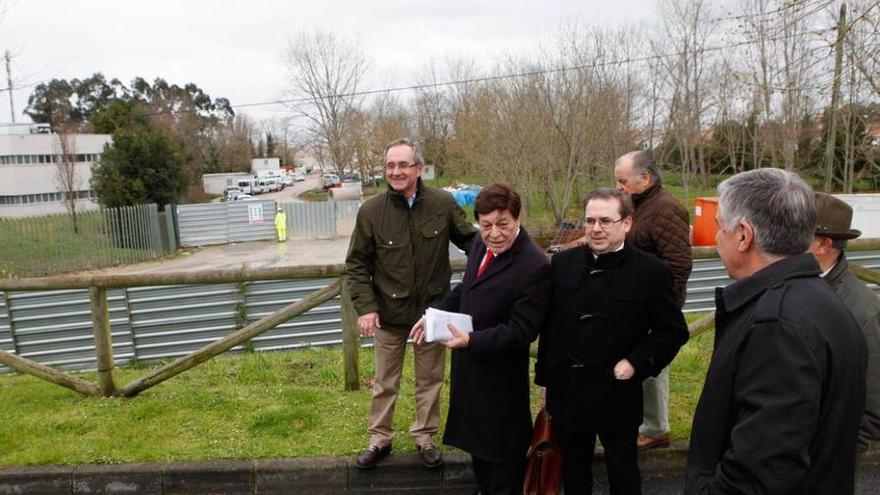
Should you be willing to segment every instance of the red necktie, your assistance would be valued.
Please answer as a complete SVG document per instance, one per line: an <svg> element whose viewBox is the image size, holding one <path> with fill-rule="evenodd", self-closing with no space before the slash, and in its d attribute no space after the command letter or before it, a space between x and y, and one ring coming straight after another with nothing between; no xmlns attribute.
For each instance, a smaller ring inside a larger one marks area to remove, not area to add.
<svg viewBox="0 0 880 495"><path fill-rule="evenodd" d="M494 254L491 250L487 250L487 253L484 260L480 266L477 273L477 278L479 278L484 272L490 263L494 258Z"/></svg>

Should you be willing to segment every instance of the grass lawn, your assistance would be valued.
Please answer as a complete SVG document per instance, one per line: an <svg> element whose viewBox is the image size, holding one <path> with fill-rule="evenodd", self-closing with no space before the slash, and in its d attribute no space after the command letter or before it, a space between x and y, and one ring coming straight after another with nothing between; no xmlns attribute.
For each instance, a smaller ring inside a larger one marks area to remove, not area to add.
<svg viewBox="0 0 880 495"><path fill-rule="evenodd" d="M351 456L367 445L366 422L370 396L367 386L356 392L344 392L341 348L325 348L288 352L241 354L218 358L148 390L133 399L88 398L29 376L0 375L0 407L4 417L0 425L0 466L67 463L118 463L122 462L324 456ZM684 346L672 368L671 422L674 436L681 439L689 434L691 418L702 385L713 341L710 331ZM414 406L411 352L408 352L402 391L395 417L395 452L415 452L415 447L406 432L413 418ZM360 352L362 377L370 377L374 373L371 349ZM145 369L119 369L116 380L122 385L145 373ZM441 428L445 421L449 386L443 388ZM540 407L540 395L533 390L533 407ZM83 378L95 379L91 373Z"/></svg>
<svg viewBox="0 0 880 495"><path fill-rule="evenodd" d="M0 219L0 277L19 276L37 276L104 267L125 262L138 261L155 257L155 253L147 249L123 248L117 247L108 232L103 213L99 211L86 211L78 214L78 233L74 233L69 215L55 215L14 219ZM137 242L146 244L145 240L139 237Z"/></svg>

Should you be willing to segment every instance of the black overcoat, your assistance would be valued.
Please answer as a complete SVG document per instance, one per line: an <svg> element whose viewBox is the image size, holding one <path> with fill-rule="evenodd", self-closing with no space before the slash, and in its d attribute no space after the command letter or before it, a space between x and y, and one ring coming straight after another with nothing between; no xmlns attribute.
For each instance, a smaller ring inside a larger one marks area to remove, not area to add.
<svg viewBox="0 0 880 495"><path fill-rule="evenodd" d="M467 348L452 350L450 402L443 442L482 458L502 460L525 455L531 438L532 424L530 406L529 363L529 345L536 339L544 321L549 294L550 267L546 256L530 238L525 229L521 229L511 248L494 259L479 279L475 276L487 248L478 236L469 257L462 283L435 308L472 315L474 329Z"/></svg>
<svg viewBox="0 0 880 495"><path fill-rule="evenodd" d="M829 286L818 276L820 268L810 253L779 260L747 278L717 291L715 346L702 393L694 417L687 469L685 494L736 493L853 494L857 435L864 404L867 351L858 324Z"/></svg>
<svg viewBox="0 0 880 495"><path fill-rule="evenodd" d="M549 317L541 336L536 367L536 383L548 388L547 405L555 419L563 421L571 428L607 428L636 426L642 422L642 381L649 376L655 376L668 365L688 338L687 326L675 298L672 275L668 266L657 257L626 244L621 251L601 255L596 260L589 248L567 250L552 258L552 293ZM596 301L586 301L583 288L592 278L606 277L607 288L595 295ZM613 367L624 357L634 366L635 374L630 380L616 380L613 375ZM596 310L585 311L586 306Z"/></svg>

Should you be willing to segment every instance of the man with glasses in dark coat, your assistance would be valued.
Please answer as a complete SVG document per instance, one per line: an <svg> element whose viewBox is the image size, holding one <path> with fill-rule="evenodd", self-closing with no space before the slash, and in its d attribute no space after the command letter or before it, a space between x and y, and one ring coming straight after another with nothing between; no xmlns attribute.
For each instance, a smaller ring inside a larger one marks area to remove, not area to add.
<svg viewBox="0 0 880 495"><path fill-rule="evenodd" d="M663 261L626 243L626 235L632 225L633 206L629 195L608 187L589 194L585 200L586 247L567 250L554 256L551 263L551 299L548 322L541 334L536 367L536 383L546 387L546 404L563 451L563 485L567 494L592 493L591 465L597 436L603 444L611 494L641 494L641 482L637 459L637 435L642 419L642 382L668 365L688 338L687 326L676 301L671 270Z"/></svg>

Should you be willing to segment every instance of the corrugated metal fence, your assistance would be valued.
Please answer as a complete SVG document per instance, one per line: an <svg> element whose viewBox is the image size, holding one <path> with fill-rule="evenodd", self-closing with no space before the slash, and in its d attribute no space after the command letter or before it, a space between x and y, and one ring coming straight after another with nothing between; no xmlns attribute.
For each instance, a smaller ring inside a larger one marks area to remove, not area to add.
<svg viewBox="0 0 880 495"><path fill-rule="evenodd" d="M275 202L271 200L260 200L258 201L247 201L182 205L177 206L179 240L181 246L202 246L234 242L275 239Z"/></svg>
<svg viewBox="0 0 880 495"><path fill-rule="evenodd" d="M326 239L341 236L349 236L353 230L361 200L331 200L330 201L312 202L281 203L287 218L288 236L292 238L305 239Z"/></svg>
<svg viewBox="0 0 880 495"><path fill-rule="evenodd" d="M306 239L328 239L337 237L336 222L336 204L332 201L323 201L321 202L282 203L287 219L288 232L289 238Z"/></svg>
<svg viewBox="0 0 880 495"><path fill-rule="evenodd" d="M0 220L0 277L17 276L40 276L80 270L100 268L117 264L143 261L164 255L166 251L175 249L168 240L163 246L162 237L168 238L168 232L162 232L164 222L159 220L163 215L154 203L124 207L84 211L77 213L75 231L72 214L63 214Z"/></svg>
<svg viewBox="0 0 880 495"><path fill-rule="evenodd" d="M182 205L177 208L180 243L185 246L197 246L256 240L273 240L276 236L274 227L275 213L275 202L271 200L232 202ZM288 237L300 239L325 239L349 235L353 229L360 201L325 201L315 202L280 203L287 218Z"/></svg>
<svg viewBox="0 0 880 495"><path fill-rule="evenodd" d="M108 295L114 353L119 364L181 356L265 316L330 284L334 279L326 278L225 284L153 287L109 290ZM88 290L56 290L58 291L0 293L0 348L44 364L70 369L95 369L95 359ZM254 339L249 346L255 350L274 350L342 344L342 328L339 299L335 298L297 317ZM687 312L714 310L714 288L730 282L719 260L696 260L688 286ZM850 261L869 268L880 269L880 251L849 253Z"/></svg>

